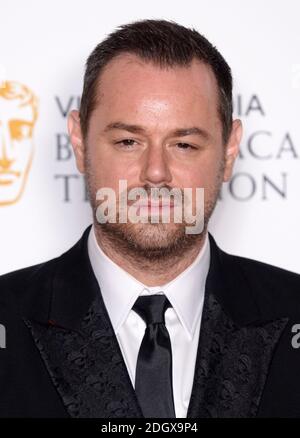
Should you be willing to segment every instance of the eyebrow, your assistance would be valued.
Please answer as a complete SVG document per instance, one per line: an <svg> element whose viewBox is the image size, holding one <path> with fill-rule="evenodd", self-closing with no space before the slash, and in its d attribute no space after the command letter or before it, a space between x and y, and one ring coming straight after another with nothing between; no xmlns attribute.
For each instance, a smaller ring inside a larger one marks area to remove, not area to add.
<svg viewBox="0 0 300 438"><path fill-rule="evenodd" d="M9 123L14 122L15 122L28 125L29 126L34 126L34 122L31 120L22 119L12 118L13 119L9 119ZM0 119L0 125L2 125L2 121Z"/></svg>
<svg viewBox="0 0 300 438"><path fill-rule="evenodd" d="M112 130L124 130L132 133L139 134L146 134L147 131L141 126L132 124L128 124L121 122L114 122L109 124L105 127L104 132L108 132ZM182 128L171 131L170 136L182 137L190 135L198 135L205 139L205 140L209 140L211 136L207 131L202 128L198 127L192 127L188 128Z"/></svg>

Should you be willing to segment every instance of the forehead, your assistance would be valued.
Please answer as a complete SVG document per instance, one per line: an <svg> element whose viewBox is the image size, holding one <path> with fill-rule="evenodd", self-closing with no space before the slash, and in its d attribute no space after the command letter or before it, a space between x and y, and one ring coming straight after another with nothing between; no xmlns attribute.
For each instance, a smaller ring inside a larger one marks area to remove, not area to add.
<svg viewBox="0 0 300 438"><path fill-rule="evenodd" d="M0 96L0 123L3 121L13 119L17 119L21 120L32 121L34 117L32 105L28 104L28 103L24 105L20 99L6 99Z"/></svg>
<svg viewBox="0 0 300 438"><path fill-rule="evenodd" d="M161 105L164 106L164 101L178 106L187 105L187 106L208 105L211 110L216 108L218 97L217 84L215 76L209 65L205 64L197 59L195 59L187 66L183 66L161 67L151 62L147 62L135 55L131 54L121 54L108 63L101 74L97 86L97 95L99 103L107 104L111 109L126 102L127 108L147 100L155 99L156 101L161 100Z"/></svg>

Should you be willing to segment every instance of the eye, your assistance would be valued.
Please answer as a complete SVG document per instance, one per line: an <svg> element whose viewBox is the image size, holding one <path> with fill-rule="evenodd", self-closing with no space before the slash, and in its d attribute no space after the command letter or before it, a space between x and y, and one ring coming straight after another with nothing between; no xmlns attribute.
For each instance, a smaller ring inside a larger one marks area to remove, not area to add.
<svg viewBox="0 0 300 438"><path fill-rule="evenodd" d="M135 140L131 139L124 139L115 143L119 145L126 147L124 148L134 146L135 142L136 144Z"/></svg>
<svg viewBox="0 0 300 438"><path fill-rule="evenodd" d="M18 120L11 120L9 123L10 132L12 140L21 140L32 137L32 133L33 127L32 123L26 121Z"/></svg>
<svg viewBox="0 0 300 438"><path fill-rule="evenodd" d="M187 143L177 143L177 145L179 148L184 150L189 149L197 149L197 148Z"/></svg>

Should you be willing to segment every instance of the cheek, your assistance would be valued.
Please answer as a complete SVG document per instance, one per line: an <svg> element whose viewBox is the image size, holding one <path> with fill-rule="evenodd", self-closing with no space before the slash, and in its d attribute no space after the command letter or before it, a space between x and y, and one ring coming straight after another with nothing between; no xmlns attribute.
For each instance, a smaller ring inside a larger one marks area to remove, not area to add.
<svg viewBox="0 0 300 438"><path fill-rule="evenodd" d="M120 180L126 180L128 186L139 185L140 165L138 160L129 160L128 157L122 158L122 156L112 152L104 146L102 149L100 147L91 150L89 157L91 173L95 182L102 187L110 187L118 190Z"/></svg>
<svg viewBox="0 0 300 438"><path fill-rule="evenodd" d="M14 159L20 168L24 170L27 166L30 160L33 150L33 146L32 141L28 139L29 140L15 141L14 144L14 148L15 152Z"/></svg>
<svg viewBox="0 0 300 438"><path fill-rule="evenodd" d="M106 187L111 188L118 192L119 188L119 180L126 180L129 186L131 182L128 172L128 166L123 165L119 160L108 159L101 154L96 155L98 156L89 157L88 164L86 170L92 182L93 186L97 189Z"/></svg>
<svg viewBox="0 0 300 438"><path fill-rule="evenodd" d="M220 178L222 173L221 171L222 165L222 154L217 149L217 151L206 153L199 157L195 161L185 168L181 168L181 180L185 187L198 187L209 188L216 185Z"/></svg>

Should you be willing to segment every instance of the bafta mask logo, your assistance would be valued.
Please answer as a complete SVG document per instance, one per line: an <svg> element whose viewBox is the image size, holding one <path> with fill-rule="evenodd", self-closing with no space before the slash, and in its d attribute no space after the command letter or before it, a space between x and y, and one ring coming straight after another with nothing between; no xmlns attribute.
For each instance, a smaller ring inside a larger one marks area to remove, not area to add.
<svg viewBox="0 0 300 438"><path fill-rule="evenodd" d="M20 83L12 81L3 81L0 86L0 206L14 204L19 200L23 193L32 161L34 148L33 137L33 132L38 113L37 102L37 98L29 88Z"/></svg>

